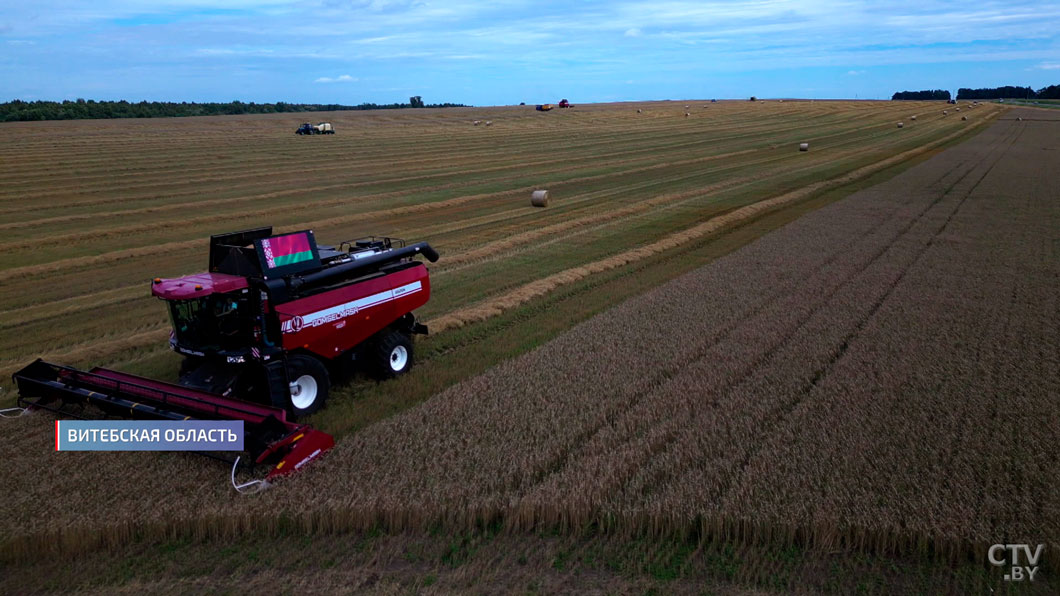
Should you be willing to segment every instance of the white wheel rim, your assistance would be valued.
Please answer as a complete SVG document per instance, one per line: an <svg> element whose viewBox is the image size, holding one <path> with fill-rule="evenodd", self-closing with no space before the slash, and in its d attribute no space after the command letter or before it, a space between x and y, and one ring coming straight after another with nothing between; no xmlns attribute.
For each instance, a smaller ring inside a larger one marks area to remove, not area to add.
<svg viewBox="0 0 1060 596"><path fill-rule="evenodd" d="M399 372L404 369L408 361L408 350L403 346L398 345L392 350L389 361L392 372Z"/></svg>
<svg viewBox="0 0 1060 596"><path fill-rule="evenodd" d="M311 375L303 375L290 384L290 389L292 404L298 409L306 409L314 403L317 396L318 390L317 381Z"/></svg>

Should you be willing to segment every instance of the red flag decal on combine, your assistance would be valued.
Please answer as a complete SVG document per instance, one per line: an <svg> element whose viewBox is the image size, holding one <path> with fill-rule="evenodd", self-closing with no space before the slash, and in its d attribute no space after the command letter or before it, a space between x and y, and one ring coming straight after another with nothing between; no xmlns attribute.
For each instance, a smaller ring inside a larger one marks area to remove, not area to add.
<svg viewBox="0 0 1060 596"><path fill-rule="evenodd" d="M262 248L269 268L279 267L312 259L313 256L309 241L305 233L298 233L262 239Z"/></svg>

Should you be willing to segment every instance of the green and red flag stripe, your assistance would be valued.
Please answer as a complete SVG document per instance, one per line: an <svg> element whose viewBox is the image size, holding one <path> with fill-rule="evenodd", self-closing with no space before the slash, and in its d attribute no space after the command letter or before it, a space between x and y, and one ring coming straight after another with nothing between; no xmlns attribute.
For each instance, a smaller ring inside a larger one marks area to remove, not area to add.
<svg viewBox="0 0 1060 596"><path fill-rule="evenodd" d="M279 267L313 259L313 255L308 237L304 232L274 237L262 240L263 250L265 254L267 263L270 268Z"/></svg>

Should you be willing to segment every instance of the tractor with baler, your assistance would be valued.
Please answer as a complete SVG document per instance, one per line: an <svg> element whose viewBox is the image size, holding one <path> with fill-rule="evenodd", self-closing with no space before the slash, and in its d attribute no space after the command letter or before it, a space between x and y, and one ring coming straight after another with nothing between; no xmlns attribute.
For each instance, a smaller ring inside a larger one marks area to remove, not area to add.
<svg viewBox="0 0 1060 596"><path fill-rule="evenodd" d="M97 367L86 371L38 360L14 374L21 408L50 410L65 416L88 418L86 406L107 415L141 419L172 420L243 420L246 451L255 464L272 466L265 481L292 473L334 446L334 438L299 421L325 406L333 375L359 368L382 380L399 376L413 366L413 335L428 333L412 312L426 303L430 295L429 272L418 254L435 263L439 255L426 241L410 244L389 237L349 240L334 246L318 246L311 230L274 235L271 226L210 236L208 271L170 279L154 278L150 292L165 303L173 327L168 345L183 358L176 384Z"/></svg>
<svg viewBox="0 0 1060 596"><path fill-rule="evenodd" d="M315 125L305 121L295 132L295 134L302 135L331 134L335 133L334 129L331 123L327 122L321 122Z"/></svg>

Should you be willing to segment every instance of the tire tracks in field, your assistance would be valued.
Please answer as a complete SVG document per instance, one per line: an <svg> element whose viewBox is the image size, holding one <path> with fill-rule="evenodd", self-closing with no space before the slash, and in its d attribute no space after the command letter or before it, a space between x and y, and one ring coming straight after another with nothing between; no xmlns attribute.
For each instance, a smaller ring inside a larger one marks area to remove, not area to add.
<svg viewBox="0 0 1060 596"><path fill-rule="evenodd" d="M626 155L650 154L662 150L674 150L706 144L788 132L811 126L803 123L774 131L765 129L756 134L738 134L738 124L729 124L723 135L705 139L695 131L681 130L679 136L693 139L673 144L674 132L668 129L637 137L638 143L634 146L607 154L592 154L576 159L589 160ZM394 170L406 165L422 166L426 163L445 164L453 159L451 154L431 159L394 160L387 158L372 160L363 159L376 153L348 155L344 152L336 151L331 153L307 155L299 162L285 162L285 167L292 170L292 175L303 176L307 173L337 170L349 171L351 165L360 171L372 172L382 164ZM265 155L260 158L212 168L199 167L195 162L182 162L182 166L194 169L201 177L183 179L180 183L230 181L244 178L259 179L260 173L217 177L228 172L243 173L250 167L273 167L278 155ZM539 135L525 134L511 141L519 145L521 152L511 157L513 167L535 158L540 163L540 151L554 145L554 139L539 140ZM100 174L86 179L113 183L116 179L173 174L170 167L148 171L138 171L119 174ZM60 196L71 191L84 190L85 176L79 175L75 184L55 190L51 184L48 191L27 197L22 193L13 193L25 198L42 198L53 195ZM465 161L469 158L488 158L496 152L492 143L482 143L469 151L465 148L458 156ZM607 136L581 143L567 143L563 149L576 154L584 150L594 148L609 142ZM335 159L341 157L357 159L353 164L307 168L302 165L318 163L323 159ZM122 187L108 186L86 192L107 192L144 188L143 183ZM618 141L629 140L630 131L618 129L611 137ZM666 144L645 146L641 140L650 142L659 141L671 141ZM147 186L163 185L168 188L172 186L172 181L161 181ZM559 158L544 163L568 163L572 160ZM449 163L448 168L460 168L462 163ZM846 124L854 119L850 117L841 120L839 124ZM217 159L203 158L210 164ZM448 136L439 140L448 141ZM8 193L0 193L1 198Z"/></svg>
<svg viewBox="0 0 1060 596"><path fill-rule="evenodd" d="M817 192L850 183L891 166L922 154L957 137L968 134L968 129L962 129L926 145L860 168L845 175L821 182L814 183L782 195L748 205L667 236L656 242L587 264L562 271L542 279L528 283L504 294L438 317L428 323L433 329L442 330L457 328L493 317L533 299L546 294L558 287L581 280L591 275L619 267L680 246L735 223L749 219L766 211L807 197Z"/></svg>
<svg viewBox="0 0 1060 596"><path fill-rule="evenodd" d="M826 188L845 184L930 150L968 132L962 129L930 143L863 167L842 176L803 187L785 194L740 208L664 238L654 243L585 265L566 270L526 284L514 290L479 304L442 315L427 323L435 333L484 320L550 292L559 287L585 278L591 275L619 267L680 246L701 237L815 193ZM84 346L76 350L51 356L68 359L78 359L153 343L163 338L167 329L161 328L152 335L145 333ZM108 255L108 263L143 256L142 250L131 249ZM188 241L160 245L154 249L161 253L196 245L199 241ZM99 256L79 258L60 262L100 262ZM9 271L0 273L0 279L16 276ZM412 208L399 208L391 211L408 210Z"/></svg>
<svg viewBox="0 0 1060 596"><path fill-rule="evenodd" d="M702 225L692 229L692 236L683 237L690 230L670 236L667 240L677 242L671 246L677 246L694 238L727 225L742 218L762 211L820 189L822 184L833 184L842 183L854 176L867 175L867 168L886 167L880 164L888 164L899 158L905 159L909 152L898 155L865 167L845 176L806 187L750 207L751 211L742 211L738 219L716 218L705 223L709 228L705 232ZM164 335L165 329L160 328L155 335L140 333L134 337L120 338L106 342L98 343L93 346L86 345L74 351L68 351L61 354L59 358L81 358L85 354L97 354L155 342ZM654 244L647 253L643 252L646 247L618 255L619 259L630 259L616 263L611 259L601 271L638 260L665 248ZM950 137L967 132L963 130L911 151L920 152L928 150L935 145L947 142ZM577 277L563 281L568 283L582 277ZM551 276L547 281L554 282L556 276ZM540 283L540 280L527 285L533 286ZM75 306L68 310L82 310ZM588 267L600 266L599 262ZM778 199L782 200L778 203L774 203ZM526 301L522 298L519 303ZM698 192L704 192L701 188Z"/></svg>
<svg viewBox="0 0 1060 596"><path fill-rule="evenodd" d="M189 208L198 208L222 206L234 206L244 203L288 196L292 197L318 189L290 189L267 193L217 199L210 199L188 203L157 205L114 211L67 215L33 220L5 223L0 223L0 230L23 230L41 226L92 220L109 217L123 217L185 211ZM677 166L694 164L701 160L715 160L765 149L753 147L745 150L669 162L663 162ZM647 153L656 159L649 162L649 167L656 164L659 154L655 147L647 150L623 151L587 157L585 161L642 153ZM419 194L482 184L483 180L472 180L465 182L450 183L414 190ZM403 190L366 195L357 197L358 201L380 200L408 195L413 191ZM873 125L840 131L823 137L816 137L816 141L854 134L878 125ZM350 202L349 198L314 201L314 207L326 207L337 206ZM578 170L579 166L570 166L571 160L555 160L570 167L551 170L548 175ZM609 167L617 167L647 160L632 158L605 164ZM667 146L667 150L680 151L706 142L700 140L677 146ZM140 198L106 199L107 203L130 201L151 200L151 197ZM565 184L590 180L585 176L561 181L557 184ZM737 139L747 139L747 135L734 135L720 140ZM382 182L376 181L365 181L350 184L370 185ZM288 207L273 207L272 210L280 212L288 210ZM0 213L12 213L16 210L0 210ZM20 212L37 208L18 208ZM642 170L632 169L627 171L634 173ZM166 199L172 199L174 195L166 195ZM90 231L81 233L87 235L95 233ZM710 142L716 142L718 138L712 138ZM542 185L555 184L548 181ZM447 172L453 176L458 173ZM345 187L345 183L336 186Z"/></svg>
<svg viewBox="0 0 1060 596"><path fill-rule="evenodd" d="M741 325L776 305L779 300L790 293L790 287L777 288L763 301L713 334L704 344L678 362L654 375L648 383L609 412L605 419L612 421L602 426L590 428L568 443L580 446L576 449L564 451L528 484L540 485L546 478L563 472L565 468L560 462L578 461L575 453L589 450L590 437L598 436L608 428L620 426L619 418L640 418L633 412L644 398L667 380L677 376L690 365L701 360ZM731 377L714 394L718 395L730 390L744 380L763 362L779 349L816 310L807 314L805 318L775 345L746 366L741 374ZM630 473L643 467L643 462L648 462L672 449L679 435L671 430L664 433L663 437L652 442L649 450L641 453L635 462L626 462L626 468ZM689 413L686 409L678 409L661 416L647 417L651 422L651 430L680 419L684 421ZM540 507L532 502L521 502L515 518L532 525L532 520L540 519ZM829 257L814 267L809 277L818 274L846 254L848 247L835 250ZM612 492L628 481L628 476L614 476L602 490L606 494ZM866 232L853 240L854 244L869 237L886 224L888 220L880 219ZM644 485L657 485L668 476L668 470L657 471ZM938 177L940 181L965 164L958 164ZM833 293L856 274L852 273L833 288ZM913 220L906 229L898 231L894 238L900 237L917 220ZM666 410L655 404L651 407L656 414ZM628 426L632 429L643 428L645 424ZM921 211L920 217L930 209L930 205ZM698 404L697 408L705 408L709 404Z"/></svg>
<svg viewBox="0 0 1060 596"><path fill-rule="evenodd" d="M341 188L353 188L411 180L460 176L524 168L526 159L509 164L474 170L450 170L425 174L421 176L345 183L305 189L288 189L282 192L292 195ZM192 189L178 193L102 199L64 203L63 207L73 207L92 206L133 201L148 201L158 199L164 199L168 201L180 196L194 196L202 193L202 189ZM610 154L588 156L579 160L594 164L603 157L611 158L626 155L638 156L606 164L610 166L618 166L638 161L645 162L652 162L651 157L658 157L659 148L654 147L646 149L641 148L614 152ZM733 134L728 136L699 139L682 144L662 147L668 151L679 151L706 143L713 143L734 139L744 139L760 135ZM259 200L263 198L275 198L270 193L209 200L210 205ZM875 123L869 125L841 130L823 137L815 137L814 140L852 134L883 125ZM49 218L48 222L74 221L100 217L99 213ZM566 165L578 160L567 158L560 158L549 161L534 161L535 166L554 164ZM36 210L39 206L34 205L0 210L0 214L10 214ZM809 124L778 131L766 130L762 131L762 135L768 134L774 136L811 127ZM164 206L152 206L145 209L187 209L188 203ZM31 227L45 220L31 220L9 225L11 230L24 225ZM580 166L571 166L550 172L576 171ZM131 211L117 211L106 214L123 215L131 213ZM193 202L194 206L207 205L206 201ZM215 177L201 179L210 182L217 182ZM472 185L482 181L473 181L463 185ZM158 183L171 188L172 183ZM113 187L98 191L113 191ZM450 186L442 184L442 188Z"/></svg>
<svg viewBox="0 0 1060 596"><path fill-rule="evenodd" d="M898 239L907 235L916 223L920 222L929 210L942 202L951 191L984 163L992 158L991 162L953 207L943 222L917 250L916 254L906 263L891 282L887 285L865 313L860 316L853 327L833 350L825 364L814 371L810 380L794 398L774 411L773 415L761 421L759 428L763 437L802 404L812 391L844 355L866 326L905 277L908 271L917 264L935 240L949 225L953 218L978 186L1020 136L1020 131L1010 132L1009 138L1000 140L996 146L947 191L936 198L915 220L911 221L893 241L885 246L868 262L831 291L792 333L788 334L776 347L775 351L792 340L797 332L814 316L823 309L839 290L864 272L892 249ZM738 465L734 467L727 483L721 491L722 499L727 501L735 484L765 443L763 439L753 443Z"/></svg>
<svg viewBox="0 0 1060 596"><path fill-rule="evenodd" d="M619 174L612 173L598 174L539 184L500 192L472 195L378 211L371 211L346 216L321 219L303 224L298 229L326 224L336 225L417 212L428 209L445 209L480 199L513 196L520 192L528 192L539 186L561 188L565 186L677 167L689 166L766 150L761 148L753 148L733 152L662 163L655 163L625 170ZM91 240L153 231L172 227L173 222L155 222L47 237L47 240L69 244ZM129 254L138 251L140 257L163 253L194 245L197 241L177 241L149 247L133 248L79 258L74 267L96 262L88 260L114 255L114 262L129 258ZM254 201L301 194L308 191L303 189L266 193L239 198L211 200L210 204L226 204L234 202ZM35 238L0 244L0 250L9 251L24 249L39 245L41 238ZM32 275L39 271L55 271L63 269L58 264L73 260L63 260L25 266L27 273ZM235 219L236 221L265 215L289 213L291 208L285 205L255 212ZM217 221L217 215L182 220L181 226L189 226ZM315 202L314 207L337 206L347 203L348 198ZM396 191L372 196L375 200L407 194L408 191ZM362 185L362 183L321 186L311 190L345 188ZM95 218L99 215L76 215L63 218L67 222ZM845 136L852 133L882 126L877 123L833 136ZM577 170L576 166L555 170L548 175ZM0 271L0 282L7 278L7 273L17 269ZM143 208L146 213L157 212L161 207ZM608 167L620 167L624 162L608 164ZM54 264L58 267L51 270L45 267ZM864 139L850 139L851 144ZM465 185L473 185L479 181L471 181ZM10 227L22 227L20 222ZM175 208L187 208L185 204ZM417 177L403 179L411 180Z"/></svg>
<svg viewBox="0 0 1060 596"><path fill-rule="evenodd" d="M9 330L42 320L58 316L96 309L100 307L123 303L137 298L137 294L142 294L145 283L137 283L120 287L49 302L34 304L22 307L0 311L0 330Z"/></svg>
<svg viewBox="0 0 1060 596"><path fill-rule="evenodd" d="M434 270L436 276L456 271L471 265L506 257L512 254L500 255L496 253L530 242L541 237L553 236L549 244L572 236L556 238L554 234L573 229L584 229L588 226L594 226L589 231L604 227L593 224L611 225L619 218L645 211L655 206L674 207L699 198L706 194L757 181L755 177L744 177L687 191L663 195L617 210L566 221L512 236L471 250L446 257L444 265ZM34 305L0 312L0 329L19 326L57 315L70 314L132 299L142 284L132 284L122 288L85 295L61 301L75 303L57 311L47 310L46 305ZM588 193L582 198L565 200L565 205L569 206L576 202L589 201L619 192L627 193L633 190L643 190L659 183L657 180L649 180L634 187L626 187L619 190L609 189ZM679 178L683 180L711 174L721 175L726 169L745 169L764 164L781 161L786 158L771 155L757 161L705 172L698 172ZM787 175L793 172L812 169L815 165L790 168L770 175ZM109 296L120 290L120 296L105 298L103 303L99 301L103 295ZM832 145L827 148L835 149L843 145ZM7 318L18 323L4 323ZM665 181L671 183L675 180L670 178ZM88 302L87 297L96 297Z"/></svg>
<svg viewBox="0 0 1060 596"><path fill-rule="evenodd" d="M94 340L83 342L63 351L53 351L44 353L38 357L49 360L67 363L94 361L102 362L123 351L140 348L151 345L158 345L169 336L171 328L167 325L138 330L131 335L122 335L102 341ZM28 363L16 357L5 361L0 361L0 376L6 379L23 367ZM11 364L17 359L21 361L17 364Z"/></svg>
<svg viewBox="0 0 1060 596"><path fill-rule="evenodd" d="M555 508L549 505L557 495L546 492L536 500L524 498L517 506L512 523L522 529L531 528L540 521L573 527L599 517L601 502L593 496L612 494L627 483L633 473L645 469L645 462L662 461L683 437L672 424L687 425L688 417L711 406L704 402L671 410L654 401L651 407L655 416L639 416L634 410L650 392L658 389L658 383L679 375L687 366L703 359L707 353L748 319L774 305L786 292L781 288L746 315L716 333L707 343L680 363L669 367L654 377L647 390L641 388L603 418L609 422L581 433L577 439L565 443L580 447L563 451L542 468L530 484L548 492L545 479L564 472L572 461L580 461L576 453L589 451L591 437L600 436L608 429L622 426L618 417L641 420L641 424L629 424L622 436L629 436L638 431L644 433L644 438L638 440L646 443L646 450L633 454L634 460L624 459L621 467L625 474L614 474L606 479L596 478L598 489L576 508L572 502L562 513L572 518L555 518ZM945 195L941 192L939 198L927 206L861 267L841 281L782 338L743 369L742 373L729 377L723 385L711 392L716 398L731 390L750 377L753 372L788 343L797 333L835 294L890 249L897 239L903 237ZM644 488L661 486L667 478L676 483L668 467L649 472L648 478L637 484ZM813 269L815 275L843 254L845 250L840 249ZM951 187L959 183L981 163L982 159L966 170ZM939 176L940 181L965 164L957 164L954 168ZM876 231L887 222L881 219L871 229ZM609 449L612 445L594 446L600 449ZM625 486L624 492L636 489L632 486ZM870 237L872 230L860 237ZM759 426L769 426L768 419Z"/></svg>
<svg viewBox="0 0 1060 596"><path fill-rule="evenodd" d="M603 158L612 158L622 156L636 156L609 165L622 165L636 162L638 157L646 157L641 162L650 161L646 158L658 157L659 150L678 151L708 143L737 139L755 138L767 134L774 135L804 128L809 125L802 125L778 131L763 130L761 135L734 134L706 139L695 137L693 132L685 136L693 136L694 140L676 145L671 144L663 147L635 148L599 155L590 155L578 160L563 158L543 162L539 160L535 161L535 165L543 165L555 164L568 165L573 161L596 162ZM201 194L201 190L193 189L179 193L168 193L164 195L151 195L94 200L64 203L63 207L75 207L135 201L147 201L157 199L171 200L175 197ZM122 215L133 214L131 210L113 212L76 215L6 224L6 228L11 229L24 225L28 226L77 220L67 218L75 217L81 220L109 215ZM246 196L195 202L195 206L223 204L227 202L250 201L270 197L267 195L250 195ZM465 175L486 172L486 169L466 170L450 170L426 174L439 177ZM525 168L526 159L516 159L513 163L495 167L494 170ZM0 214L9 214L35 210L38 206L34 205L0 210ZM847 134L852 134L874 126L870 125L851 129L843 129L825 138ZM188 208L188 204L152 206L145 209L179 210ZM384 179L353 183L364 185L393 183L395 179ZM309 192L320 189L287 189L292 193ZM552 172L577 170L577 166L573 166ZM217 177L206 177L201 181L216 182ZM662 139L669 138L660 132L658 138ZM171 187L173 183L159 183ZM410 180L415 178L407 177L399 180ZM113 187L101 190L113 191ZM443 185L438 188L445 188L451 185ZM589 146L598 146L599 142ZM453 168L460 167L456 163ZM844 119L843 124L849 123Z"/></svg>
<svg viewBox="0 0 1060 596"><path fill-rule="evenodd" d="M963 168L964 172L923 209L885 245L860 267L831 288L816 305L803 316L796 325L750 365L746 367L741 375L725 385L718 393L734 390L738 385L748 379L758 367L792 341L795 336L816 314L820 312L837 293L876 262L916 225L931 209L948 196L952 189L976 170L979 166L990 158L997 145L1004 143L1006 139L1000 139L994 147L990 148L970 165L958 164L948 172L937 179L941 181L952 172ZM773 416L760 422L759 428L769 428L791 413L798 405L809 389L805 389L803 393L791 403L784 406ZM734 470L741 470L733 472L726 489L721 491L721 496L727 494L736 481L736 477L745 470L754 453L749 453ZM658 471L651 482L660 485L667 475L666 471ZM810 385L815 386L823 373L817 370L812 377ZM670 452L678 436L655 456ZM915 259L909 261L902 274L914 263ZM891 285L885 291L888 296L895 286ZM828 369L839 359L837 357L827 365ZM876 305L870 312L876 312L880 306ZM841 341L840 346L850 345ZM858 329L865 327L863 322ZM755 449L762 448L760 443ZM845 354L846 347L841 348ZM947 221L952 217L953 210Z"/></svg>
<svg viewBox="0 0 1060 596"><path fill-rule="evenodd" d="M511 196L520 192L528 193L540 186L559 188L572 184L630 175L668 168L687 166L753 153L763 149L754 148L727 153L670 162L656 163L627 169L618 174L613 173L595 174L556 181L546 180L541 183L497 192L472 195L428 203L416 204L398 209L413 208L421 205L427 208L440 209L484 198ZM209 201L212 205L262 201L266 199L295 196L311 192L346 189L385 183L403 182L435 178L440 176L432 174L377 182L361 182L319 186L309 189L293 189L227 199L218 199ZM173 227L174 223L169 221L139 224L61 235L48 236L42 239L69 244L87 240L119 236ZM319 220L313 223L343 223L377 217L381 214L392 215L394 210L370 211L349 216ZM42 238L38 237L7 243L0 243L0 250L17 250L39 245ZM292 209L289 204L247 213L243 218L289 213ZM180 222L183 227L217 221L217 214L184 219ZM368 195L377 200L427 191L417 189ZM340 206L350 202L349 197L313 202L314 207ZM483 184L479 179L465 182L439 186L435 190L443 190ZM187 209L188 204L174 207L155 207L143 208L145 213L174 210ZM63 221L68 222L98 218L98 214L64 216ZM551 170L548 176L580 170L581 165ZM476 171L478 172L513 169L520 166L500 166ZM9 229L23 228L21 223L7 224ZM607 164L608 168L619 167L624 163ZM117 212L116 216L125 216L127 212ZM193 204L199 208L202 202Z"/></svg>
<svg viewBox="0 0 1060 596"><path fill-rule="evenodd" d="M550 147L554 143L553 139L538 140L538 136L524 135L534 140L527 148L525 142L519 143L523 152L513 157L510 163L503 164L504 168L512 169L525 166L528 160L534 160L534 164L568 164L573 161L593 162L605 158L627 155L632 156L657 154L660 150L675 151L705 144L785 132L807 128L808 124L801 124L777 131L764 130L758 135L739 134L735 125L730 127L734 132L725 136L704 139L693 131L681 130L679 135L693 139L688 141L657 146L645 146L639 143L636 146L607 154L588 155L578 158L556 158L545 161L540 160L540 150ZM255 163L241 162L234 165L205 170L217 170L213 175L181 180L181 184L201 182L216 183L219 179L216 173L230 171L242 172ZM382 163L392 169L404 163L422 165L424 160L408 160L396 163L392 160L381 159L369 162L359 161L354 164L359 171L371 172ZM351 166L328 166L321 168L299 168L300 162L285 165L289 168L297 168L297 174L302 175L308 172L336 169L348 170ZM477 173L481 170L459 170L462 164L458 162L447 165L449 169L430 173L433 175ZM142 183L121 187L110 186L84 191L88 193L111 192L118 190L132 190L145 188ZM644 136L645 140L654 141L673 140L673 131L667 130ZM580 145L576 144L565 146L565 150L577 153L582 148L587 149L600 146L600 139ZM58 191L49 189L48 193L38 193L26 198L41 199L52 195L61 196L70 192L62 189ZM260 173L256 173L219 178L225 181L246 178L255 179L260 178ZM481 148L482 155L477 157L487 157L496 150L490 145L484 143ZM151 183L145 187L159 186L172 189L173 181L161 181ZM324 158L317 154L313 154L304 158L304 163L317 163ZM276 156L266 156L261 159L263 165L269 166ZM175 195L171 193L163 197L170 198L194 193L184 192ZM444 162L453 158L447 156L428 161ZM629 136L628 131L623 131L624 135L615 134L620 140ZM171 174L171 170L164 169L157 171L161 174ZM465 161L469 157L466 151L459 155ZM76 184L71 188L80 189L82 185ZM146 198L160 198L162 195L144 197ZM187 167L194 167L194 164L181 164ZM196 172L203 172L204 168L196 168ZM103 177L104 181L113 179L113 177ZM849 122L851 118L843 121L843 125ZM345 155L336 151L336 155ZM138 174L127 174L132 177Z"/></svg>
<svg viewBox="0 0 1060 596"><path fill-rule="evenodd" d="M571 220L525 232L447 257L445 263L435 275L442 275L461 270L469 266L502 259L512 256L511 249L521 245L525 245L539 238L550 237L547 242L535 245L529 249L536 249L626 221L626 217L642 217L667 209L672 209L699 199L710 193L734 189L761 181L764 176L739 178L701 188L656 197L613 211ZM813 170L819 165L815 163L808 166L795 166L779 171L770 173L769 177L795 175ZM774 157L743 165L738 169L744 169L758 165L776 162L785 159ZM843 155L847 158L872 152L867 149ZM825 149L836 149L847 144L825 146ZM578 230L573 233L562 236L555 235L570 230ZM723 209L719 216L738 208Z"/></svg>

